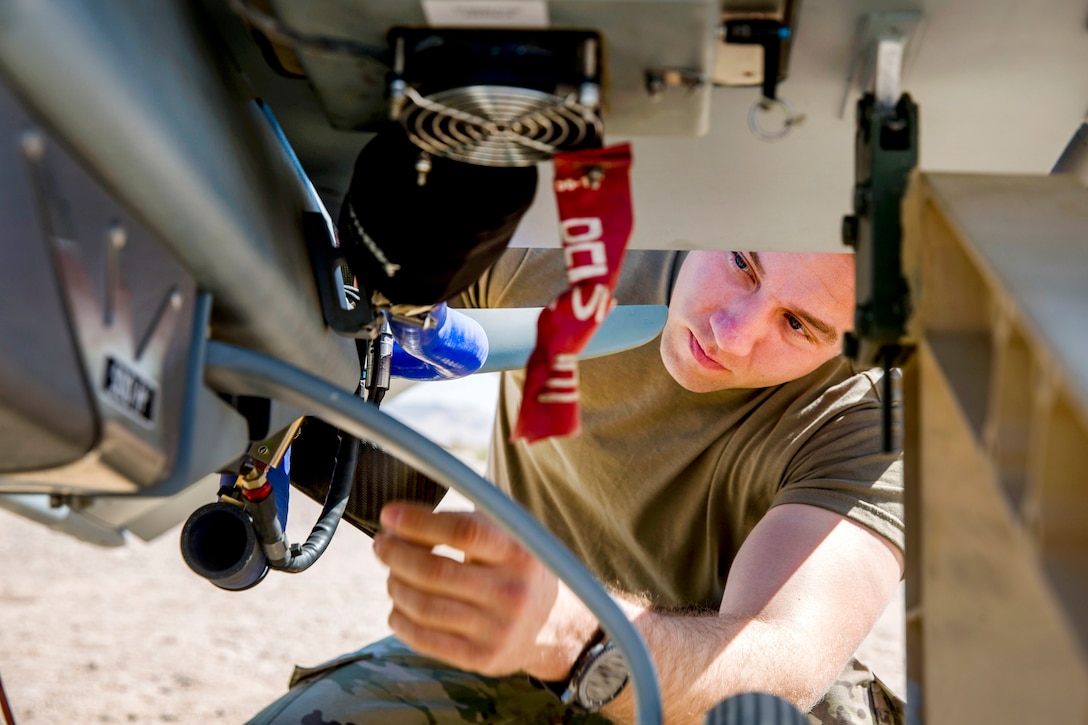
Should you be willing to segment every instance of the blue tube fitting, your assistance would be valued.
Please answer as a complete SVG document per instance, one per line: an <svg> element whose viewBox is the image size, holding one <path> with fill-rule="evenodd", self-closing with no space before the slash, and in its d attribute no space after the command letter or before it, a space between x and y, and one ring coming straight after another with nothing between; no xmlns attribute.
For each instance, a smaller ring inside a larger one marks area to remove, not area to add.
<svg viewBox="0 0 1088 725"><path fill-rule="evenodd" d="M445 302L436 305L430 314L436 319L437 325L429 329L396 320L389 322L395 341L391 366L393 376L420 381L431 381L460 378L472 374L481 368L486 360L489 348L486 333L478 322L455 309L450 309Z"/></svg>

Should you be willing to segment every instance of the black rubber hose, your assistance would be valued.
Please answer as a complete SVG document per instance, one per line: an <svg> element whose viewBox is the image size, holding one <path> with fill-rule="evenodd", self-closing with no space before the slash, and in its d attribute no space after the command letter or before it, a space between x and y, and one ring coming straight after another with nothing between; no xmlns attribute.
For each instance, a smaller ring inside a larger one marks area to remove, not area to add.
<svg viewBox="0 0 1088 725"><path fill-rule="evenodd" d="M337 453L335 466L331 479L324 506L318 519L305 543L300 546L297 551L292 547L292 556L284 566L275 569L291 573L298 573L310 567L326 550L344 513L352 490L360 446L359 438L341 432L341 440Z"/></svg>

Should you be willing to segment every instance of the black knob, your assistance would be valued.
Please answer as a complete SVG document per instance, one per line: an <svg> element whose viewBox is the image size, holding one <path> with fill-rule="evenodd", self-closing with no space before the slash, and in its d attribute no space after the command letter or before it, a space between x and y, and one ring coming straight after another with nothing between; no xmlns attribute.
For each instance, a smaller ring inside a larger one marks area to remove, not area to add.
<svg viewBox="0 0 1088 725"><path fill-rule="evenodd" d="M858 217L854 215L847 215L843 217L841 233L843 243L848 246L855 249L857 245L858 225Z"/></svg>

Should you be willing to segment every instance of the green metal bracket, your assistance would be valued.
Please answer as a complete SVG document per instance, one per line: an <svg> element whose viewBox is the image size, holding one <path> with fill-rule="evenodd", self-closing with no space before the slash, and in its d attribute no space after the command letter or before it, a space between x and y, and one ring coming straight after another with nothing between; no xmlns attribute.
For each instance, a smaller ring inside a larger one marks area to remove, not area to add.
<svg viewBox="0 0 1088 725"><path fill-rule="evenodd" d="M901 253L902 247L901 203L906 191L910 174L917 164L918 108L907 94L902 94L894 107L880 105L873 93L867 93L859 100L857 108L856 163L853 214L844 217L842 232L844 242L856 251L857 301L854 332L846 335L844 353L861 364L883 366L886 372L905 361L912 350L903 340L911 312L910 291L902 269ZM885 374L884 448L891 450L891 375Z"/></svg>

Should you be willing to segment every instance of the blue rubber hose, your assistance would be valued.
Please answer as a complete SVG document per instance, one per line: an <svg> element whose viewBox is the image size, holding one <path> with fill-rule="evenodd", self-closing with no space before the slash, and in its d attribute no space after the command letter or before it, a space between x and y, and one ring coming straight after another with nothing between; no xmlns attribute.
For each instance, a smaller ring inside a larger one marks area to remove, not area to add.
<svg viewBox="0 0 1088 725"><path fill-rule="evenodd" d="M290 484L290 469L291 449L288 448L279 464L267 472L267 479L272 486L277 508L277 517L282 528L286 528L289 508Z"/></svg>
<svg viewBox="0 0 1088 725"><path fill-rule="evenodd" d="M482 326L475 320L455 309L449 309L446 303L442 302L435 306L431 313L437 324L429 329L410 323L397 320L390 320L390 327L395 341L391 366L392 376L419 381L433 381L459 378L472 374L482 367L488 355L488 341Z"/></svg>

